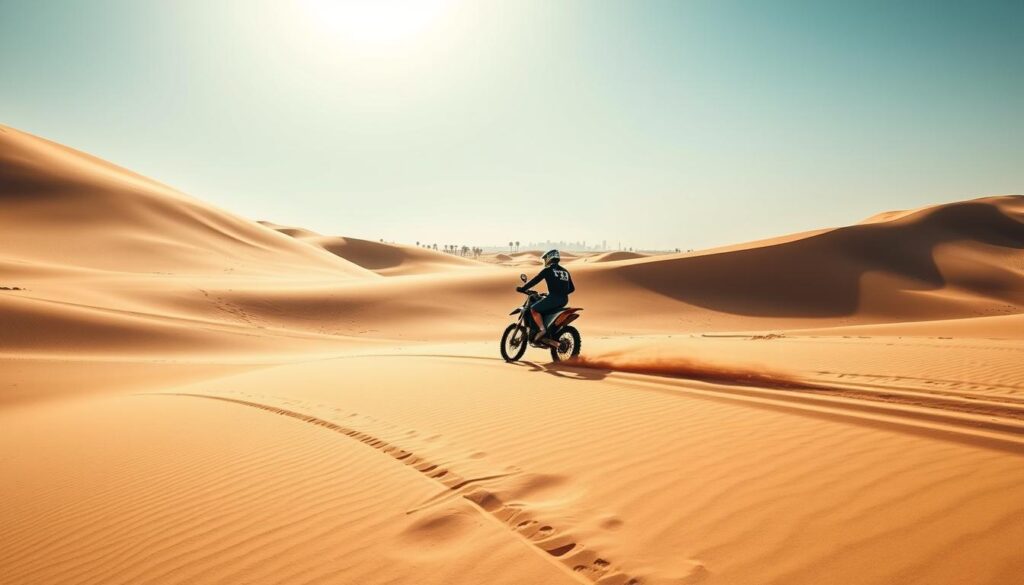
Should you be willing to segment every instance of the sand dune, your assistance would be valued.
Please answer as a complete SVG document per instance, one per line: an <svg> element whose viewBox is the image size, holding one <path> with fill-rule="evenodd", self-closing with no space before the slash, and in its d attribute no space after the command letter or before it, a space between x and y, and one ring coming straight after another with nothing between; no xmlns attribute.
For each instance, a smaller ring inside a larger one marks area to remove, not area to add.
<svg viewBox="0 0 1024 585"><path fill-rule="evenodd" d="M1024 299L1020 285L1024 269L1017 261L1024 246L1024 196L988 198L932 207L886 222L839 228L774 245L676 258L655 258L617 266L608 271L618 278L685 303L717 311L754 317L851 317L878 320L922 320L976 316L993 312L1018 311Z"/></svg>
<svg viewBox="0 0 1024 585"><path fill-rule="evenodd" d="M586 258L586 262L609 262L614 261L629 260L647 257L647 255L638 253L622 251L613 251L599 254Z"/></svg>
<svg viewBox="0 0 1024 585"><path fill-rule="evenodd" d="M314 271L334 276L360 275L366 272L322 251L303 246L264 227L198 201L151 180L88 155L5 126L0 136L0 200L5 208L0 220L0 255L28 262L123 272L154 273L218 274L227 271L252 273Z"/></svg>
<svg viewBox="0 0 1024 585"><path fill-rule="evenodd" d="M389 276L428 273L455 268L479 267L479 262L472 259L420 247L371 241L348 237L324 236L305 229L282 226L268 222L259 222L266 226L335 255L347 261L380 274Z"/></svg>
<svg viewBox="0 0 1024 585"><path fill-rule="evenodd" d="M524 252L526 253L505 253L487 254L481 257L482 261L510 267L534 268L535 267L540 268L542 264L538 253Z"/></svg>
<svg viewBox="0 0 1024 585"><path fill-rule="evenodd" d="M578 287L572 303L582 307L583 359L549 365L546 352L532 349L515 365L499 359L496 339L520 301L518 274L539 271L539 251L489 255L480 262L426 250L248 221L101 160L8 128L0 128L0 469L0 491L0 583L254 583L595 584L604 585L906 583L1003 585L1024 574L1024 346L1024 196L992 197L877 216L856 224L693 253L650 256L613 252L567 261Z"/></svg>
<svg viewBox="0 0 1024 585"><path fill-rule="evenodd" d="M151 180L85 154L3 126L0 143L0 261L4 286L22 290L1 292L0 301L8 334L0 351L81 351L176 352L227 348L237 352L278 344L251 333L259 323L217 296L216 288L252 287L254 282L294 282L301 279L332 284L356 278L377 278L376 274L338 257L198 201Z"/></svg>

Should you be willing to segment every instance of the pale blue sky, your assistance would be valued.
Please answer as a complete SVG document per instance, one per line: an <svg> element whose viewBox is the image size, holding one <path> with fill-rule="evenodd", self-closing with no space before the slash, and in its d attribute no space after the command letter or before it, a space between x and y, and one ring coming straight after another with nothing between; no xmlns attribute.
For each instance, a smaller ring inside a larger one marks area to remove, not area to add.
<svg viewBox="0 0 1024 585"><path fill-rule="evenodd" d="M1024 190L1024 2L860 1L452 1L419 21L374 21L378 39L346 24L360 13L311 7L310 2L156 0L0 1L0 122L88 151L245 216L307 227L321 232L408 242L491 244L517 240L607 240L645 248L699 248L855 221L879 211Z"/></svg>

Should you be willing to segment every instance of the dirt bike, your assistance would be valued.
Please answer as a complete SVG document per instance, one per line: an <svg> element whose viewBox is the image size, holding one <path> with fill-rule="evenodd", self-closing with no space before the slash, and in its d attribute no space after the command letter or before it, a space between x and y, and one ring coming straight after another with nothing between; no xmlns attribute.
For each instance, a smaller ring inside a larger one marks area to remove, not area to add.
<svg viewBox="0 0 1024 585"><path fill-rule="evenodd" d="M545 335L537 341L532 341L537 327L530 313L529 306L548 295L529 290L522 293L528 296L524 301L523 305L513 310L509 315L517 315L516 320L505 329L501 338L501 355L507 362L513 362L522 358L528 345L539 348L549 349L553 361L558 362L579 356L581 345L580 331L569 325L578 318L581 308L566 307L542 316L547 330ZM521 273L520 277L523 282L527 282L527 276Z"/></svg>

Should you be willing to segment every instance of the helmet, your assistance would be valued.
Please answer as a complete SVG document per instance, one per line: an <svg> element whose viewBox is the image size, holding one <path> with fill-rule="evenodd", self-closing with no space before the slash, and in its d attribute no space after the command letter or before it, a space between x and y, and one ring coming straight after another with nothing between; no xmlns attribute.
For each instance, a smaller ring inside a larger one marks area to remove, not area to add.
<svg viewBox="0 0 1024 585"><path fill-rule="evenodd" d="M553 249L543 254L542 259L544 262L545 267L546 267L559 262L560 260L560 255L558 250Z"/></svg>

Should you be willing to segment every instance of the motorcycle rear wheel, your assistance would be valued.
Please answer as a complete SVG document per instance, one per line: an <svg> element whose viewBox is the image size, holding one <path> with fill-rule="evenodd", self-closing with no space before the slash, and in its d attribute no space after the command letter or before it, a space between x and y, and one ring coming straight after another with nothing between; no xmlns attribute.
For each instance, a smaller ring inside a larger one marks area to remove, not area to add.
<svg viewBox="0 0 1024 585"><path fill-rule="evenodd" d="M552 347L550 351L553 362L563 361L577 357L580 353L581 345L581 337L579 331L575 328L571 326L566 326L558 333L558 348Z"/></svg>
<svg viewBox="0 0 1024 585"><path fill-rule="evenodd" d="M527 336L527 332L525 328L513 323L506 328L502 334L500 350L502 358L508 362L514 362L520 359L524 354L528 345ZM511 344L518 339L518 345Z"/></svg>

